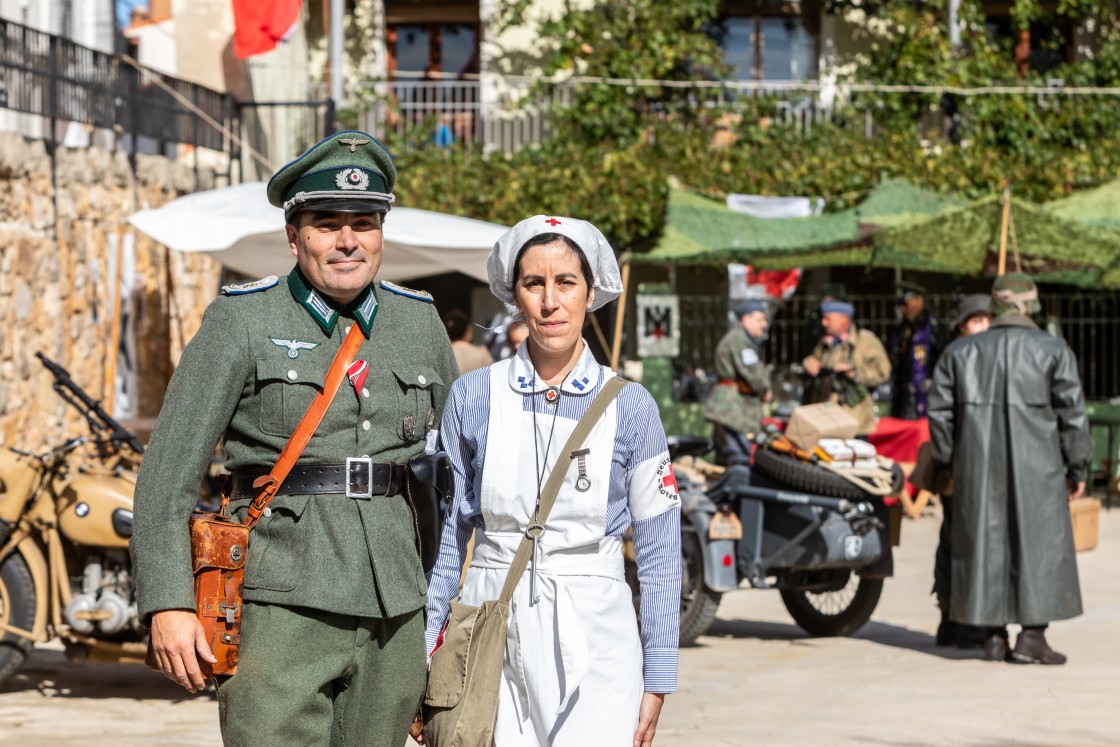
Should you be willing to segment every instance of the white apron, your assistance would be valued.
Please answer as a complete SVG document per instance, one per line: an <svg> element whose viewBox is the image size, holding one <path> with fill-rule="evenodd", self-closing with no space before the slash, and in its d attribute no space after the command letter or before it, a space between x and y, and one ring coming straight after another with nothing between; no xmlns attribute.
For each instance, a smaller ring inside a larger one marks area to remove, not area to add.
<svg viewBox="0 0 1120 747"><path fill-rule="evenodd" d="M528 745L628 747L632 744L643 690L642 651L630 589L625 580L620 538L605 536L608 491L617 420L614 402L584 444L591 487L587 492L576 491L577 462L561 452L577 421L557 417L550 452L545 460L545 449L553 423L551 405L538 415L535 437L532 412L523 410L523 395L511 389L507 379L510 360L491 366L491 400L480 500L486 530L476 532L476 546L460 598L473 606L498 597L536 503L537 481L533 441L549 472L557 463L567 476L541 535L537 604L530 606L528 569L513 595L502 686L494 742L495 747ZM560 398L577 396L565 391Z"/></svg>

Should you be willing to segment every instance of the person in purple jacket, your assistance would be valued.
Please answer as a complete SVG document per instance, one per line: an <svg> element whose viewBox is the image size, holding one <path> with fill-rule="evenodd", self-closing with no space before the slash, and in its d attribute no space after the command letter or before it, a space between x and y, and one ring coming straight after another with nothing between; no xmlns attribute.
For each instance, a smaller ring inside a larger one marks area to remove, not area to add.
<svg viewBox="0 0 1120 747"><path fill-rule="evenodd" d="M892 405L891 415L912 421L927 416L927 394L935 365L944 347L944 334L940 322L925 309L925 291L921 286L905 281L898 281L897 288L900 319L888 340L888 351L891 357L893 376Z"/></svg>

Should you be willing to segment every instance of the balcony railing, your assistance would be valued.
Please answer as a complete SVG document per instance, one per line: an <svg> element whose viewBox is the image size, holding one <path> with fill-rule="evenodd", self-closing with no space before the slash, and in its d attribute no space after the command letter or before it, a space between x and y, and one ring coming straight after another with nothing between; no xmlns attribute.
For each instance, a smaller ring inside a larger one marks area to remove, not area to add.
<svg viewBox="0 0 1120 747"><path fill-rule="evenodd" d="M361 104L356 107L358 126L376 136L402 135L424 132L426 140L436 145L449 145L455 141L481 144L486 151L512 152L550 136L549 109L569 105L581 86L599 84L580 82L552 85L551 93L542 95L529 80L486 75L481 80L435 80L412 78L368 82L359 86ZM815 85L797 88L795 84L780 84L773 87L676 89L669 96L645 104L646 110L655 115L668 116L683 109L709 108L716 116L722 113L733 115L766 99L773 112L771 125L789 128L792 133L804 135L820 124L833 121L833 106L822 103Z"/></svg>
<svg viewBox="0 0 1120 747"><path fill-rule="evenodd" d="M232 99L209 89L130 64L123 58L80 45L65 38L49 34L0 18L0 108L55 121L73 122L132 136L143 136L162 143L188 144L220 151L228 147L222 132L206 123L204 116L212 121L229 123Z"/></svg>

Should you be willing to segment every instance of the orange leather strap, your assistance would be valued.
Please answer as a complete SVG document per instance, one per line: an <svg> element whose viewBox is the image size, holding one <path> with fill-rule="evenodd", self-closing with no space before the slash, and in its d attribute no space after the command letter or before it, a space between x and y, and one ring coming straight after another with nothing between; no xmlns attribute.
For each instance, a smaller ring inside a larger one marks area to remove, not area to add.
<svg viewBox="0 0 1120 747"><path fill-rule="evenodd" d="M276 494L318 427L345 377L346 370L357 353L364 338L360 325L354 323L329 368L326 377L323 389L317 394L269 473L258 478L253 486L262 490L251 503L244 524L252 529L259 520L271 500Z"/></svg>

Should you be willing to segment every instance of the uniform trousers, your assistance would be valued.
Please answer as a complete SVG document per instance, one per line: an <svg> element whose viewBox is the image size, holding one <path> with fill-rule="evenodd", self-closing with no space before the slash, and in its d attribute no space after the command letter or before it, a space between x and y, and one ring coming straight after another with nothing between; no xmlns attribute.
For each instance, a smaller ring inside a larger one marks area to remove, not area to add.
<svg viewBox="0 0 1120 747"><path fill-rule="evenodd" d="M226 747L256 747L260 745L398 747L404 745L425 688L427 671L424 636L424 617L421 610L386 619L336 614L307 608L245 602L242 617L242 639L238 670L234 676L217 678L221 730Z"/></svg>

